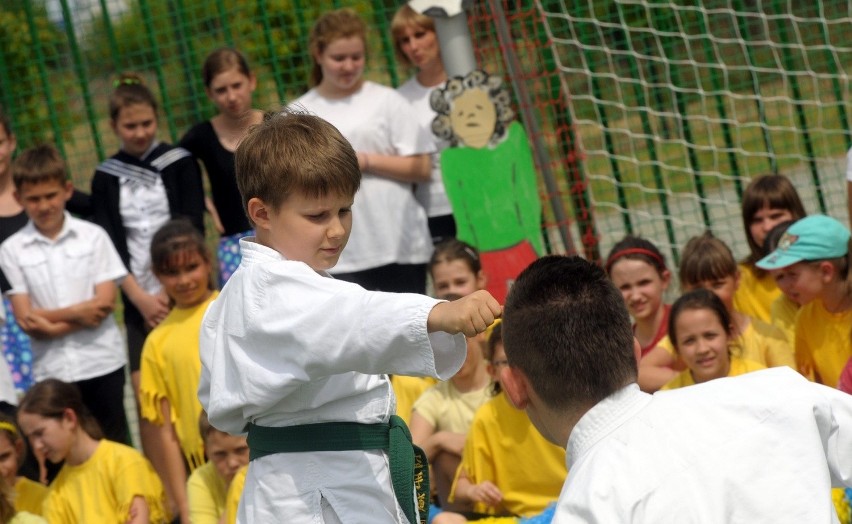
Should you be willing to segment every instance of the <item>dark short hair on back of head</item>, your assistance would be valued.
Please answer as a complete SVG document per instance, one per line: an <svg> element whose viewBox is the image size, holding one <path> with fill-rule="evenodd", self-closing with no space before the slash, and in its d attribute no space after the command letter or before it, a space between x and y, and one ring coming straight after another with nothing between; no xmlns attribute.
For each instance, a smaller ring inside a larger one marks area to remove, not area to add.
<svg viewBox="0 0 852 524"><path fill-rule="evenodd" d="M268 113L260 124L253 126L237 148L235 155L236 180L243 202L244 209L248 212L248 200L258 198L276 210L291 193L298 192L310 197L320 197L334 193L353 196L359 188L361 175L357 157L351 145L333 125L319 117L302 112L286 109L280 112Z"/></svg>
<svg viewBox="0 0 852 524"><path fill-rule="evenodd" d="M54 180L64 185L68 179L68 175L65 163L59 151L52 144L41 144L23 151L13 162L11 170L14 186L19 192L24 184L36 184Z"/></svg>
<svg viewBox="0 0 852 524"><path fill-rule="evenodd" d="M637 371L631 322L622 296L601 268L579 257L554 256L538 259L522 272L510 290L503 313L503 343L510 365L519 369L527 376L533 389L551 409L569 411L594 404L636 380Z"/></svg>
<svg viewBox="0 0 852 524"><path fill-rule="evenodd" d="M719 280L736 275L738 270L736 261L729 247L720 239L714 236L709 230L701 235L691 238L683 249L679 271L680 284L684 288L698 287L702 282Z"/></svg>

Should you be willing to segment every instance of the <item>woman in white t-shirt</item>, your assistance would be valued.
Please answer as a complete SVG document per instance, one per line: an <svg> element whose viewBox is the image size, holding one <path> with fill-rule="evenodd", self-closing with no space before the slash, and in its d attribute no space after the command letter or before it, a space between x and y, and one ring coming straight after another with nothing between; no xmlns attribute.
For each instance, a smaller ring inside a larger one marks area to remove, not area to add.
<svg viewBox="0 0 852 524"><path fill-rule="evenodd" d="M439 42L436 33L433 18L416 12L407 4L399 8L392 19L391 28L395 51L398 61L407 67L416 69L416 74L396 89L413 107L417 118L417 122L435 141L437 151L432 156L432 176L429 182L416 184L415 197L426 210L430 232L434 244L456 236L456 225L452 213L452 209L443 184L440 167L440 151L449 146L447 141L434 137L431 132L432 122L436 115L430 104L430 96L434 88L443 85L448 78L442 61Z"/></svg>
<svg viewBox="0 0 852 524"><path fill-rule="evenodd" d="M425 292L426 266L432 249L425 210L415 199L412 189L413 184L429 181L431 174L430 154L435 150L434 140L419 126L411 124L417 120L410 104L394 90L363 78L366 53L366 25L352 9L341 9L326 13L318 19L311 30L309 47L314 63L312 74L313 88L292 104L331 122L352 145L357 154L363 177L353 205L354 220L349 242L332 274L338 278L357 283L368 289L397 292Z"/></svg>

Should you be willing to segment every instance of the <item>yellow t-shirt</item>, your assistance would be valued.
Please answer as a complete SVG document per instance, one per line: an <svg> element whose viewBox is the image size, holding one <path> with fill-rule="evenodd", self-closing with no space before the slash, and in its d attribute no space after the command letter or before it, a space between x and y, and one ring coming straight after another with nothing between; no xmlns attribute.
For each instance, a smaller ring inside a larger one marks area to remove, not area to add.
<svg viewBox="0 0 852 524"><path fill-rule="evenodd" d="M413 409L433 426L436 431L447 431L459 434L466 434L477 410L490 399L488 392L491 387L490 383L484 388L464 393L459 392L450 380L439 383L425 391L414 404Z"/></svg>
<svg viewBox="0 0 852 524"><path fill-rule="evenodd" d="M766 369L766 366L750 360L746 360L732 355L730 362L728 377L732 377L759 370ZM679 374L674 378L663 386L660 390L670 390L695 385L692 373L687 369Z"/></svg>
<svg viewBox="0 0 852 524"><path fill-rule="evenodd" d="M794 301L782 293L771 305L771 315L772 319L771 323L783 331L791 347L794 347L795 341L795 319L800 306Z"/></svg>
<svg viewBox="0 0 852 524"><path fill-rule="evenodd" d="M565 450L545 440L532 424L525 411L514 408L509 402L505 394L501 392L477 411L466 439L461 461L450 495L452 502L460 470L464 468L467 476L474 485L487 480L495 484L503 493L503 500L500 507L487 506L481 503L476 503L473 510L478 513L491 515L507 512L513 515L527 517L541 513L550 504L557 500L567 475Z"/></svg>
<svg viewBox="0 0 852 524"><path fill-rule="evenodd" d="M218 473L215 466L212 462L208 462L192 472L187 481L187 491L190 519L193 524L217 524L225 510L227 492L224 480Z"/></svg>
<svg viewBox="0 0 852 524"><path fill-rule="evenodd" d="M832 314L826 310L821 300L817 299L801 307L797 317L795 330L796 336L795 353L800 372L830 387L837 387L842 370L852 355L852 342L849 337L852 332L852 310Z"/></svg>
<svg viewBox="0 0 852 524"><path fill-rule="evenodd" d="M171 520L165 505L165 496L162 483L149 462L137 451L129 446L106 440L101 440L92 456L82 464L74 466L65 464L51 485L43 506L43 515L51 524L108 523L123 523L128 519L131 502L137 496L144 497L148 505L151 523L162 523Z"/></svg>
<svg viewBox="0 0 852 524"><path fill-rule="evenodd" d="M48 493L48 487L40 483L24 477L17 477L14 488L15 498L14 502L15 510L20 512L23 511L38 515L42 515L42 505Z"/></svg>
<svg viewBox="0 0 852 524"><path fill-rule="evenodd" d="M754 318L757 318L767 323L771 321L771 313L770 308L773 301L782 294L771 275L764 273L763 277L758 277L756 269L752 266L740 263L738 267L740 272L740 279L738 288L735 294L733 306L735 310Z"/></svg>
<svg viewBox="0 0 852 524"><path fill-rule="evenodd" d="M411 412L414 404L421 394L439 381L432 377L413 377L401 375L393 375L390 379L393 388L397 403L397 415L403 419L407 425L410 425Z"/></svg>
<svg viewBox="0 0 852 524"><path fill-rule="evenodd" d="M788 366L795 369L795 360L793 351L784 334L780 329L752 317L744 333L733 341L731 348L732 355L769 367ZM676 354L674 347L667 335L657 344L672 355Z"/></svg>
<svg viewBox="0 0 852 524"><path fill-rule="evenodd" d="M160 426L164 423L160 405L163 398L167 399L171 406L171 418L182 450L191 471L204 464L204 447L198 426L198 421L202 408L197 396L201 367L199 348L199 337L202 318L208 306L219 293L214 291L206 301L193 308L186 309L174 308L168 315L146 338L141 357L140 372L140 405L142 417Z"/></svg>
<svg viewBox="0 0 852 524"><path fill-rule="evenodd" d="M228 489L226 497L226 524L235 524L239 505L245 483L248 465L240 468L235 475Z"/></svg>

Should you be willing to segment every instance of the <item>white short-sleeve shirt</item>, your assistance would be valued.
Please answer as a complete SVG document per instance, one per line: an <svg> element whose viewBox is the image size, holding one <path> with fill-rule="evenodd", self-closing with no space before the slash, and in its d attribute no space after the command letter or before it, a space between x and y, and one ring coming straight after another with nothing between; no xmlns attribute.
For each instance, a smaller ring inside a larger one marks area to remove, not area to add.
<svg viewBox="0 0 852 524"><path fill-rule="evenodd" d="M406 264L426 263L431 255L432 247L425 210L414 197L412 184L365 172L353 204L353 225L347 246L331 273L345 273L366 270L393 263ZM417 119L410 104L396 90L365 80L361 89L353 95L339 99L328 99L319 95L314 88L292 103L293 109L302 109L331 122L352 145L355 151L388 155L406 156L432 153L435 149L434 140L418 125L412 125Z"/></svg>
<svg viewBox="0 0 852 524"><path fill-rule="evenodd" d="M443 216L452 214L452 209L443 183L440 165L440 152L449 146L449 141L439 139L432 134L431 126L436 114L430 104L430 97L433 90L443 85L428 87L419 83L415 76L397 88L398 92L410 103L416 115L418 125L422 127L424 133L432 137L437 151L431 154L432 170L430 182L416 184L415 197L423 206L429 217Z"/></svg>
<svg viewBox="0 0 852 524"><path fill-rule="evenodd" d="M11 286L8 295L28 294L34 308L49 310L67 307L93 298L96 284L108 281L119 283L126 275L126 269L105 231L97 225L72 217L66 212L62 229L55 239L50 239L41 234L31 221L0 245L0 264ZM85 328L62 337L46 340L31 339L34 378L40 380L51 377L71 382L102 376L123 366L127 362L123 339L114 318L111 314L97 328Z"/></svg>

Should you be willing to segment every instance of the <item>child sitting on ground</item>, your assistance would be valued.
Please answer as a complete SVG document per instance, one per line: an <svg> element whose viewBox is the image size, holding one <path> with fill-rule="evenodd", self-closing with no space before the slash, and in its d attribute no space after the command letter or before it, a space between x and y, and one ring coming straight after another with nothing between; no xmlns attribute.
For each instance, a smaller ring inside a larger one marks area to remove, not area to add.
<svg viewBox="0 0 852 524"><path fill-rule="evenodd" d="M415 494L415 469L425 467L425 456L415 457L406 427L393 413L394 398L386 373L428 375L447 380L461 367L465 355L464 338L453 333L473 336L485 330L502 311L498 303L484 290L449 303L416 294L372 292L329 276L348 240L353 218L352 203L362 177L354 150L333 126L316 116L286 112L268 117L241 142L236 153L236 172L242 200L258 236L241 239L242 264L206 313L201 330L202 373L198 396L214 428L234 434L247 433L251 459L238 517L239 522L271 522L286 514L288 522L415 522L426 513L428 486L419 472L417 486L427 493Z"/></svg>
<svg viewBox="0 0 852 524"><path fill-rule="evenodd" d="M226 497L238 470L248 464L249 452L245 437L232 435L222 432L211 426L206 414L202 411L198 423L200 433L204 441L205 451L210 461L197 469L189 476L186 489L188 497L190 522L194 524L223 524L227 523L226 506Z"/></svg>
<svg viewBox="0 0 852 524"><path fill-rule="evenodd" d="M18 475L18 470L23 463L26 455L26 444L13 418L4 414L0 414L0 477L4 478L7 486L11 488L14 505L14 509L18 511L25 511L37 515L42 515L42 504L47 495L48 489L45 485L25 477Z"/></svg>
<svg viewBox="0 0 852 524"><path fill-rule="evenodd" d="M739 273L736 262L728 246L710 233L706 233L689 240L683 251L679 273L681 286L684 291L700 288L708 289L718 296L731 316L734 339L735 355L768 367L787 366L795 369L795 361L792 349L781 330L756 318L752 318L734 309L734 298L739 282ZM674 350L669 343L668 349Z"/></svg>
<svg viewBox="0 0 852 524"><path fill-rule="evenodd" d="M850 232L835 219L822 215L812 215L796 222L790 226L773 253L758 261L758 267L776 272L776 278L790 279L791 292L797 301L803 304L796 318L795 333L796 338L795 353L799 371L806 376L830 387L837 387L844 366L852 355L850 336L852 329L852 293L849 281L850 257L849 252Z"/></svg>
<svg viewBox="0 0 852 524"><path fill-rule="evenodd" d="M669 338L675 350L689 368L680 373L664 386L664 390L680 388L728 376L735 376L767 367L732 354L731 347L734 342L732 323L729 313L718 296L706 289L695 289L684 294L673 305L668 324Z"/></svg>
<svg viewBox="0 0 852 524"><path fill-rule="evenodd" d="M480 263L478 251L471 246L454 238L451 238L440 242L436 245L428 265L428 270L431 276L436 297L443 300L449 300L470 294L485 287L486 279ZM410 424L413 405L426 390L437 383L432 377L414 377L399 375L393 375L391 381L397 400L397 413L406 423Z"/></svg>
<svg viewBox="0 0 852 524"><path fill-rule="evenodd" d="M510 515L516 517L532 517L540 514L557 499L567 474L565 463L565 450L547 441L532 425L526 413L513 407L500 386L500 372L507 364L502 338L502 325L498 321L489 337L486 356L489 372L493 380L493 398L478 410L471 425L450 497L473 502L475 515ZM467 522L462 515L445 512L435 518L434 524L446 524Z"/></svg>

